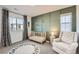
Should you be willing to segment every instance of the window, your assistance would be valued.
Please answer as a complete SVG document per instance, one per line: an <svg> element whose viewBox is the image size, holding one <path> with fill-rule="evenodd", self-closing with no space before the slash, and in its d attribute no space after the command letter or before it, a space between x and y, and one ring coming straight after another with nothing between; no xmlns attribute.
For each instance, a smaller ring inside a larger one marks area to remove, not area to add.
<svg viewBox="0 0 79 59"><path fill-rule="evenodd" d="M23 30L23 19L11 17L9 18L10 30Z"/></svg>
<svg viewBox="0 0 79 59"><path fill-rule="evenodd" d="M63 32L71 32L72 30L72 13L67 13L65 14L61 14L60 19L60 23L62 33Z"/></svg>
<svg viewBox="0 0 79 59"><path fill-rule="evenodd" d="M23 30L23 19L17 19L17 30Z"/></svg>

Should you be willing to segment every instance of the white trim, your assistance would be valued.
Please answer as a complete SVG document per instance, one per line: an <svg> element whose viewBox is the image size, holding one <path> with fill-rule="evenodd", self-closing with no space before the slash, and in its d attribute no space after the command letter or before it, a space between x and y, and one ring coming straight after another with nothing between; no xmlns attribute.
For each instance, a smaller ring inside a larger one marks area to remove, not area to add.
<svg viewBox="0 0 79 59"><path fill-rule="evenodd" d="M68 12L70 13L66 13L59 15L61 16L72 15L72 12Z"/></svg>
<svg viewBox="0 0 79 59"><path fill-rule="evenodd" d="M60 15L60 32L61 30L61 17L64 16L71 15L71 32L72 30L72 12L68 12L70 13L65 13Z"/></svg>

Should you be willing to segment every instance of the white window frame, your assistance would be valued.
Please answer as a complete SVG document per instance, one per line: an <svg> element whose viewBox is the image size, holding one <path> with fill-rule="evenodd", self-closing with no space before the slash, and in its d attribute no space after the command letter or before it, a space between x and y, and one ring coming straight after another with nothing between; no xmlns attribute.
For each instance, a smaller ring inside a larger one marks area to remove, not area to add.
<svg viewBox="0 0 79 59"><path fill-rule="evenodd" d="M16 19L16 23L15 26L16 24L16 29L15 30L10 28L11 31L15 31L24 30L22 29L17 29L18 22L17 21L19 18L21 21L22 18L10 17L9 18L9 26L11 26L10 22L10 18L15 18ZM12 23L13 25L13 21L12 19ZM23 25L24 25L24 24L20 24ZM24 23L24 19L23 22Z"/></svg>
<svg viewBox="0 0 79 59"><path fill-rule="evenodd" d="M71 28L70 31L67 31L65 30L63 32L72 32L72 12L63 14L60 15L60 31L62 31L61 29L61 18L62 18L62 16L67 16L67 15L71 15ZM65 28L66 28L66 24L65 24ZM65 20L66 20L66 17ZM65 22L66 23L66 22Z"/></svg>

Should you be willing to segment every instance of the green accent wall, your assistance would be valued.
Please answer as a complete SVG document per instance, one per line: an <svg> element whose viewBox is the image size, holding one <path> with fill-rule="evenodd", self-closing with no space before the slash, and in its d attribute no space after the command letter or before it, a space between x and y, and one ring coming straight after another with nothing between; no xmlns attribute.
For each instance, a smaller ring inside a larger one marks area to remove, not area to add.
<svg viewBox="0 0 79 59"><path fill-rule="evenodd" d="M60 11L56 11L51 13L50 14L50 23L49 21L50 25L50 30L48 31L60 31Z"/></svg>
<svg viewBox="0 0 79 59"><path fill-rule="evenodd" d="M60 15L66 13L72 12L72 31L75 32L76 30L76 6L71 6L73 7L70 7L62 9L48 13L41 15L33 17L32 18L32 31L41 32L54 31L55 30L60 31Z"/></svg>
<svg viewBox="0 0 79 59"><path fill-rule="evenodd" d="M49 24L49 14L46 14L42 16L42 31L44 32L49 31L49 27L50 29Z"/></svg>

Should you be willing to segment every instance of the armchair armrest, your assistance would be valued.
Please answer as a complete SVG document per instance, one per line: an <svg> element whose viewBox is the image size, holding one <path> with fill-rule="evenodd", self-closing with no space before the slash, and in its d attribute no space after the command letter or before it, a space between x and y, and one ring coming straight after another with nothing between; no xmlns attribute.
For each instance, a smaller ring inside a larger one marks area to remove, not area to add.
<svg viewBox="0 0 79 59"><path fill-rule="evenodd" d="M60 38L55 38L57 39L53 39L53 42L59 42L60 40Z"/></svg>
<svg viewBox="0 0 79 59"><path fill-rule="evenodd" d="M73 43L69 46L74 49L76 49L78 47L78 43L76 42Z"/></svg>

